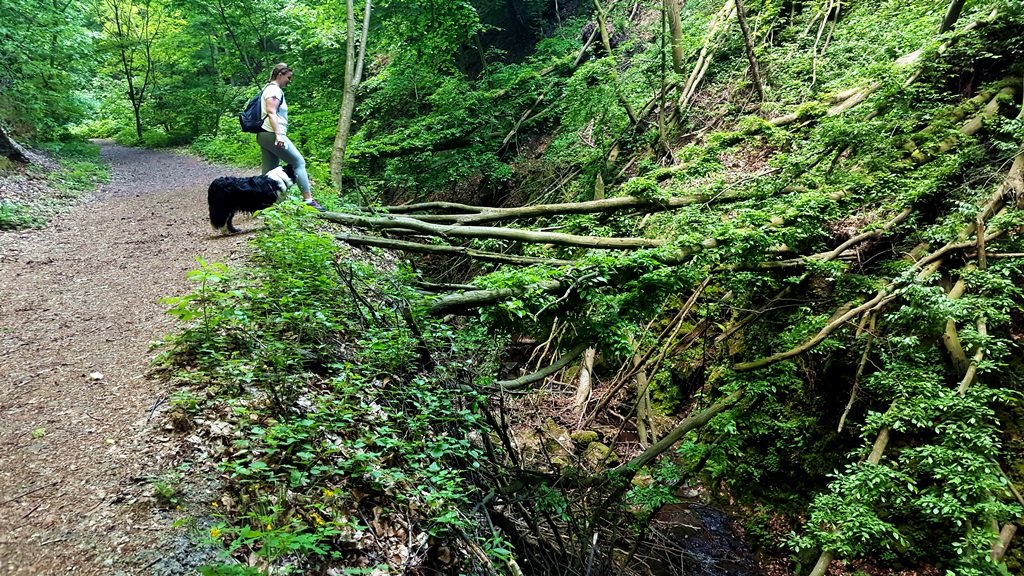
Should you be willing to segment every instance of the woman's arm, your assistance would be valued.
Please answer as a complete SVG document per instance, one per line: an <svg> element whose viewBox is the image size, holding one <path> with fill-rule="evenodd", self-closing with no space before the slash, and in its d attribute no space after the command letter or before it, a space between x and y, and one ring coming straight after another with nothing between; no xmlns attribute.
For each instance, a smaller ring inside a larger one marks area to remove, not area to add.
<svg viewBox="0 0 1024 576"><path fill-rule="evenodd" d="M268 119L275 136L275 146L284 146L284 141L282 131L278 124L277 112L280 104L280 98L274 94L264 99L264 104Z"/></svg>

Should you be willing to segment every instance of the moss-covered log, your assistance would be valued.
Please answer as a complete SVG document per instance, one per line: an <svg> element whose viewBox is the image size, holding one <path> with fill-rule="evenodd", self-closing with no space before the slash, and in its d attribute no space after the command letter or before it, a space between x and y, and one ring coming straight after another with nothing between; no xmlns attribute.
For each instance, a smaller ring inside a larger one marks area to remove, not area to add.
<svg viewBox="0 0 1024 576"><path fill-rule="evenodd" d="M341 224L379 230L410 230L444 238L454 237L463 238L495 239L583 248L621 250L658 247L666 244L665 240L655 239L584 236L547 232L540 232L510 228L459 226L444 226L427 223L410 217L368 217L336 212L327 212L322 215L327 220Z"/></svg>

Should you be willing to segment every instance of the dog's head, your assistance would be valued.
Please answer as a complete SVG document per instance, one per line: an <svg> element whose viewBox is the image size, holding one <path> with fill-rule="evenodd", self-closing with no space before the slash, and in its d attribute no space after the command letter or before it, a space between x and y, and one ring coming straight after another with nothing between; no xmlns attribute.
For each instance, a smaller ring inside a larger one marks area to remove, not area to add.
<svg viewBox="0 0 1024 576"><path fill-rule="evenodd" d="M279 166L267 172L266 176L267 176L281 183L283 186L282 192L291 186L295 183L295 175L294 170L290 165L286 165L283 167Z"/></svg>

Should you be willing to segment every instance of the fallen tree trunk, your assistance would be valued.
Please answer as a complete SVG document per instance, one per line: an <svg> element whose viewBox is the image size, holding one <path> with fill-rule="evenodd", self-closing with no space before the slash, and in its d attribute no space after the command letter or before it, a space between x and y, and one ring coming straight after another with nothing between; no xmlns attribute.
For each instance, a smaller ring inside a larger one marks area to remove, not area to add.
<svg viewBox="0 0 1024 576"><path fill-rule="evenodd" d="M564 352L557 361L542 369L533 373L525 375L516 379L496 381L492 386L503 392L514 391L519 391L531 385L542 381L551 375L556 373L580 356L592 344L588 342L583 342Z"/></svg>
<svg viewBox="0 0 1024 576"><path fill-rule="evenodd" d="M508 240L520 242L546 244L584 248L622 250L629 250L643 248L653 248L665 245L667 241L656 239L583 236L567 234L506 228L466 226L440 226L409 217L368 217L336 212L326 212L321 216L330 221L345 225L380 230L394 229L399 230L412 230L443 238L451 237Z"/></svg>
<svg viewBox="0 0 1024 576"><path fill-rule="evenodd" d="M10 160L25 164L29 164L33 162L27 150L18 143L14 139L2 125L0 125L0 154Z"/></svg>
<svg viewBox="0 0 1024 576"><path fill-rule="evenodd" d="M940 34L951 30L958 20L966 0L952 0L947 10L938 30Z"/></svg>
<svg viewBox="0 0 1024 576"><path fill-rule="evenodd" d="M730 408L744 397L744 391L737 390L703 410L684 419L671 430L660 440L652 445L630 461L610 470L607 475L612 476L627 474L631 475L669 449L689 432L706 425L714 417Z"/></svg>
<svg viewBox="0 0 1024 576"><path fill-rule="evenodd" d="M571 265L573 261L523 256L511 255L472 249L467 247L459 246L443 246L368 236L348 234L334 234L335 238L352 245L361 246L371 246L409 252L455 256L461 256L483 261L506 264L563 266Z"/></svg>
<svg viewBox="0 0 1024 576"><path fill-rule="evenodd" d="M736 192L711 195L697 195L673 197L661 199L625 196L580 202L532 205L513 208L495 208L443 202L437 202L398 206L389 206L384 209L395 214L402 214L425 222L459 224L491 222L527 218L535 218L574 214L605 213L623 210L633 210L643 212L657 212L668 211L695 204L713 202L725 202L745 199L747 195ZM465 212L461 214L412 214L411 212L432 210L436 209Z"/></svg>
<svg viewBox="0 0 1024 576"><path fill-rule="evenodd" d="M720 271L761 270L794 268L807 266L812 261L826 262L839 258L845 253L860 244L871 240L880 238L906 219L914 211L910 208L906 208L896 216L881 226L853 237L844 242L831 251L819 253L803 257L771 262L764 262L747 265L725 265L715 270Z"/></svg>
<svg viewBox="0 0 1024 576"><path fill-rule="evenodd" d="M467 291L463 293L445 296L435 301L428 309L429 315L438 316L448 314L460 313L488 305L498 303L529 292L538 292L547 293L559 291L565 286L561 281L550 280L515 288Z"/></svg>
<svg viewBox="0 0 1024 576"><path fill-rule="evenodd" d="M947 248L954 244L964 244L963 240L974 234L983 235L984 231L980 225L1002 210L1007 197L1024 192L1021 188L1021 179L1024 172L1024 155L1018 153L1012 166L1004 180L979 210L975 221L965 226L960 232L956 241L948 244L925 258L918 260L915 266L923 268L916 278L921 279L926 275L937 269L941 261L941 254L948 252ZM984 356L985 348L980 345L957 386L958 395L963 396L974 379L978 364ZM888 443L890 431L886 426L879 432L868 460L871 464L878 464ZM810 576L824 576L835 554L834 551L826 549L821 554ZM963 293L964 285L962 279L948 292L947 297L957 298ZM984 335L986 331L984 318L978 318L978 333ZM980 237L977 242L979 246L984 246L984 240ZM950 348L951 353L957 352Z"/></svg>
<svg viewBox="0 0 1024 576"><path fill-rule="evenodd" d="M1012 101L1018 87L1019 79L1003 80L1006 84L989 102L980 113L973 117L962 126L958 134L945 139L932 147L927 151L915 150L911 155L915 162L923 163L932 159L935 155L945 153L954 148L962 136L972 136L980 131L984 125L985 121L992 119L1000 110L1002 103L1007 100Z"/></svg>

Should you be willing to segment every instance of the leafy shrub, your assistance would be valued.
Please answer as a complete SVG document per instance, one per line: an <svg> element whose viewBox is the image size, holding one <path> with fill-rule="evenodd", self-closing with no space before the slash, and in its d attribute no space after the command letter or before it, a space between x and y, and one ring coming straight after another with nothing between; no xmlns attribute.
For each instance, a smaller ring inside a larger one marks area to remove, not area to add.
<svg viewBox="0 0 1024 576"><path fill-rule="evenodd" d="M120 145L132 147L140 145L140 140L135 129L130 127L120 129L114 136L114 141Z"/></svg>
<svg viewBox="0 0 1024 576"><path fill-rule="evenodd" d="M46 223L46 218L40 215L29 206L16 202L4 200L0 200L0 230L17 230L22 229L43 227Z"/></svg>
<svg viewBox="0 0 1024 576"><path fill-rule="evenodd" d="M662 199L667 196L666 192L658 186L657 182L651 178L641 177L636 177L629 180L622 185L620 189L621 196L633 196L638 198L653 199Z"/></svg>
<svg viewBox="0 0 1024 576"><path fill-rule="evenodd" d="M107 165L90 160L69 160L61 162L61 168L56 171L47 174L48 181L58 189L72 196L76 196L80 193L91 189L98 183L107 181L109 177L109 170Z"/></svg>
<svg viewBox="0 0 1024 576"><path fill-rule="evenodd" d="M232 116L225 116L220 119L216 135L203 135L195 139L191 145L191 149L209 160L241 166L260 166L260 150L254 135L241 132L236 118Z"/></svg>
<svg viewBox="0 0 1024 576"><path fill-rule="evenodd" d="M462 471L483 454L467 440L469 431L479 426L473 407L476 397L450 384L453 366L473 364L455 357L434 375L417 371L418 349L432 342L447 351L462 334L421 318L422 338L410 331L402 315L389 313L413 293L366 264L341 265L333 239L316 231L304 206L286 203L263 212L268 227L256 240L256 268L238 271L200 261L200 267L188 275L198 285L192 293L167 299L171 314L187 324L183 333L170 339L160 360L180 367L179 381L218 391L215 402L232 406L228 416L199 394L176 394L182 412L196 417L225 419L239 430L221 466L234 498L253 504L223 517L210 536L236 554L251 554L264 564L308 571L326 564L367 529L351 510L366 506L381 506L372 512L381 523L405 514L406 529L441 538L456 538L475 528L464 509L473 490ZM346 335L359 323L367 324L359 354L349 355ZM461 354L475 354L475 346L464 345ZM361 286L354 298L340 296Z"/></svg>
<svg viewBox="0 0 1024 576"><path fill-rule="evenodd" d="M88 160L96 163L100 163L100 147L94 143L75 136L62 140L44 142L36 145L37 148L51 153L60 158L69 159Z"/></svg>
<svg viewBox="0 0 1024 576"><path fill-rule="evenodd" d="M85 138L114 138L124 127L122 123L113 118L107 117L99 117L71 127L69 130L72 135Z"/></svg>
<svg viewBox="0 0 1024 576"><path fill-rule="evenodd" d="M143 131L143 136L141 140L142 145L148 148L162 148L171 145L171 138L162 130L151 129Z"/></svg>

